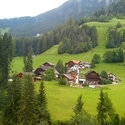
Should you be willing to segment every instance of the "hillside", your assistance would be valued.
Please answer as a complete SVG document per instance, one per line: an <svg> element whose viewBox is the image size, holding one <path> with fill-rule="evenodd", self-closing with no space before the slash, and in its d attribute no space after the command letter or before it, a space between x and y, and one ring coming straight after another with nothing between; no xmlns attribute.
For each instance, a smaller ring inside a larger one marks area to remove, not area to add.
<svg viewBox="0 0 125 125"><path fill-rule="evenodd" d="M123 18L122 20L120 19L113 18L113 19L106 23L98 22L91 22L87 23L87 25L92 26L96 26L98 34L98 46L88 52L86 52L78 54L62 54L58 55L58 45L56 45L46 51L40 55L34 57L34 68L36 68L41 65L45 62L51 62L55 64L56 64L59 59L62 59L64 63L69 61L70 60L76 59L77 60L86 61L90 62L92 58L95 53L100 55L102 58L104 53L105 52L110 49L106 49L105 44L106 46L106 32L108 28L108 27L112 26L116 26L117 22L121 22L122 27L125 28L125 21ZM23 63L23 61L21 57L16 57L18 58L14 58L13 69L13 70L18 72L21 71L22 71ZM115 69L114 67L116 66L119 67L119 64L115 63L117 64L106 64L104 65L104 69L109 70L109 66L111 65L110 70L114 72ZM103 62L100 64L98 64L96 70L99 72L101 72L103 66ZM118 74L123 76L121 71L118 70L118 73L117 73L117 69L115 72ZM123 67L119 69L122 70ZM20 67L18 66L19 64L20 66ZM103 58L102 59L103 61ZM108 67L105 67L106 66Z"/></svg>
<svg viewBox="0 0 125 125"><path fill-rule="evenodd" d="M43 33L52 29L58 25L58 24L63 23L69 19L70 18L72 18L76 20L83 17L91 16L94 12L102 7L104 7L104 8L109 5L112 1L109 1L109 3L106 2L106 0L78 0L68 0L68 1L64 3L64 4L57 8L47 12L34 17L24 17L8 19L0 20L0 28L5 29L5 28L9 28L9 32L11 32L13 36L34 36L39 33ZM114 3L114 1L118 1L117 0L113 0Z"/></svg>
<svg viewBox="0 0 125 125"><path fill-rule="evenodd" d="M77 97L81 94L82 94L84 103L84 107L86 111L93 115L93 116L97 114L96 109L97 104L99 96L100 89L99 88L95 89L87 88L82 89L74 88L63 86L59 86L57 82L53 81L51 82L45 82L47 99L48 101L48 108L51 114L51 119L54 121L60 120L63 121L68 120L70 119L73 112L72 108L74 107ZM41 65L45 62L47 61L56 64L59 59L62 59L64 63L70 61L68 60L78 59L76 60L86 61L90 62L92 58L95 53L100 54L101 58L103 55L108 49L105 48L106 42L106 32L109 26L116 26L117 22L121 23L123 28L125 28L125 20L123 19L118 19L114 18L107 23L97 22L93 22L87 23L87 25L92 26L96 26L98 33L98 39L99 43L97 47L88 52L79 54L66 54L58 55L57 52L58 45L56 45L51 48L40 55L34 57L33 61L34 67L35 68L39 67ZM97 64L95 69L93 69L99 73L103 70L110 72L115 73L117 77L121 80L119 85L107 86L104 89L105 92L108 92L110 98L115 108L117 113L118 113L122 116L125 112L124 105L123 99L124 100L125 93L124 88L125 90L125 75L124 70L125 66L124 63L104 63L102 58L101 64ZM13 61L13 72L18 72L22 71L23 63L23 59L20 57L15 57ZM38 91L39 86L39 82L38 85L36 82L36 90ZM82 72L85 73L89 70L92 70L90 69L86 70Z"/></svg>

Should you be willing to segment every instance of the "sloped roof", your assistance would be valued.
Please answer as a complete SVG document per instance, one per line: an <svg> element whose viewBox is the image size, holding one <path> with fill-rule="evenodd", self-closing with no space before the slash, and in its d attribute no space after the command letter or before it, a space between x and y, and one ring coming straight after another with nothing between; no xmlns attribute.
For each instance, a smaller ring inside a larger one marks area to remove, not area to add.
<svg viewBox="0 0 125 125"><path fill-rule="evenodd" d="M38 67L45 71L51 68L52 67L48 66L42 65L44 66Z"/></svg>
<svg viewBox="0 0 125 125"><path fill-rule="evenodd" d="M92 73L94 73L98 75L99 77L99 74L92 70L88 71L85 75L86 76Z"/></svg>
<svg viewBox="0 0 125 125"><path fill-rule="evenodd" d="M50 62L47 62L43 63L43 65L48 64L51 66L54 66L54 64Z"/></svg>
<svg viewBox="0 0 125 125"><path fill-rule="evenodd" d="M82 61L77 60L70 60L76 64L78 64Z"/></svg>
<svg viewBox="0 0 125 125"><path fill-rule="evenodd" d="M70 80L73 80L73 77L69 74L63 74L63 76L64 76Z"/></svg>

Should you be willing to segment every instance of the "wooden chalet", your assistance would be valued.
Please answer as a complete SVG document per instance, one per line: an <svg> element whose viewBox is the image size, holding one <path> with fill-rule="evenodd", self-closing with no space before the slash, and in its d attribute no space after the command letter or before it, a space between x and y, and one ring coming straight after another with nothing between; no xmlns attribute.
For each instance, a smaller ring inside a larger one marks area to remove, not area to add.
<svg viewBox="0 0 125 125"><path fill-rule="evenodd" d="M101 82L100 75L94 71L88 71L90 72L86 73L85 78L86 78L86 82L90 85L94 85L101 84Z"/></svg>
<svg viewBox="0 0 125 125"><path fill-rule="evenodd" d="M79 80L78 81L79 75L77 71L78 70L71 70L71 69L67 71L67 73L62 75L63 78L66 78L67 82L70 83L78 84Z"/></svg>
<svg viewBox="0 0 125 125"><path fill-rule="evenodd" d="M69 69L70 68L74 66L75 65L79 66L81 62L82 61L76 60L72 60L68 62L67 61L66 65Z"/></svg>
<svg viewBox="0 0 125 125"><path fill-rule="evenodd" d="M41 73L46 71L52 67L48 66L43 65L43 66L38 67L34 72L37 76L41 75Z"/></svg>
<svg viewBox="0 0 125 125"><path fill-rule="evenodd" d="M73 79L73 83L77 83L78 85L78 75L79 75L76 70L69 70L68 69L67 74L71 75Z"/></svg>
<svg viewBox="0 0 125 125"><path fill-rule="evenodd" d="M55 67L54 66L54 64L50 62L46 62L42 64L45 66Z"/></svg>
<svg viewBox="0 0 125 125"><path fill-rule="evenodd" d="M62 78L65 78L68 83L73 83L73 77L69 74L64 74L63 73Z"/></svg>

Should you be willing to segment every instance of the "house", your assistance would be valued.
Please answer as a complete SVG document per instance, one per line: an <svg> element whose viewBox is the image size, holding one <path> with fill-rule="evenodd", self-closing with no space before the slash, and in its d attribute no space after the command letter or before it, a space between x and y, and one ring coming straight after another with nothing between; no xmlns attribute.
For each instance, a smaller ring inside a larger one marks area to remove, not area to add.
<svg viewBox="0 0 125 125"><path fill-rule="evenodd" d="M108 80L110 80L114 83L118 83L119 81L118 77L117 79L115 75L115 74L108 72Z"/></svg>
<svg viewBox="0 0 125 125"><path fill-rule="evenodd" d="M79 75L77 71L75 70L69 70L68 69L67 74L71 75L73 79L73 83L74 83L78 84L79 82Z"/></svg>
<svg viewBox="0 0 125 125"><path fill-rule="evenodd" d="M73 76L72 78L71 74L62 74L62 78L65 78L67 82L68 83L73 84Z"/></svg>
<svg viewBox="0 0 125 125"><path fill-rule="evenodd" d="M21 78L22 78L23 74L22 72L21 72L16 75Z"/></svg>
<svg viewBox="0 0 125 125"><path fill-rule="evenodd" d="M54 64L50 62L46 62L42 64L45 66L54 67Z"/></svg>
<svg viewBox="0 0 125 125"><path fill-rule="evenodd" d="M75 65L80 66L81 61L77 60L72 60L68 62L65 64L68 68L74 67L73 66Z"/></svg>
<svg viewBox="0 0 125 125"><path fill-rule="evenodd" d="M32 72L21 72L16 75L21 78L25 75L29 75L33 77L36 75Z"/></svg>
<svg viewBox="0 0 125 125"><path fill-rule="evenodd" d="M71 82L75 84L78 84L79 82L79 69L76 67L72 67L65 73L67 74L63 74L62 77L65 78L66 78L67 82L71 83Z"/></svg>
<svg viewBox="0 0 125 125"><path fill-rule="evenodd" d="M46 71L52 67L48 66L43 65L43 66L38 67L35 71L34 69L34 73L38 76L42 74L41 73Z"/></svg>
<svg viewBox="0 0 125 125"><path fill-rule="evenodd" d="M59 74L61 74L55 69L54 68L55 78L59 78Z"/></svg>
<svg viewBox="0 0 125 125"><path fill-rule="evenodd" d="M86 78L86 82L90 85L102 84L101 83L100 75L94 71L88 71L90 72L86 73L85 78Z"/></svg>
<svg viewBox="0 0 125 125"><path fill-rule="evenodd" d="M46 71L51 68L54 68L54 64L50 62L47 62L43 63L43 65L34 70L34 72L37 76L42 75L40 74Z"/></svg>

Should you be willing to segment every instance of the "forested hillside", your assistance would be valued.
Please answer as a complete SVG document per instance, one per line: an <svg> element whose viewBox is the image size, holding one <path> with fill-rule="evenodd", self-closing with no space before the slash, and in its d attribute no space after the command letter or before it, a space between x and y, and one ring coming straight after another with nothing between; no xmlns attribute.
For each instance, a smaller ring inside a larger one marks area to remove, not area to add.
<svg viewBox="0 0 125 125"><path fill-rule="evenodd" d="M123 6L120 6L121 4L124 5L125 2L122 0L117 3L113 3L109 6L112 8L107 8L107 10L114 8L108 15L105 13L109 11L107 11L103 8L97 11L93 16L86 18L81 18L77 21L70 19L66 22L63 24L58 25L55 29L45 33L38 37L18 37L14 39L15 43L15 56L21 56L27 53L29 49L29 47L32 47L35 55L39 54L45 51L54 45L59 44L58 52L59 54L66 53L71 53L69 54L85 52L93 48L98 45L98 36L96 32L96 28L94 27L89 27L85 26L85 23L88 22L98 21L103 22L108 22L112 17L116 16L117 18L120 17L124 18L123 12L124 12ZM107 44L106 47L110 48L115 47L119 47L121 44L124 38L124 30L119 30L121 23L120 25L119 21L116 27L111 27L108 32L110 33L110 37L109 44L107 40ZM118 5L117 10L121 10L122 11L118 11L117 14L114 13L115 7L113 7L117 5Z"/></svg>
<svg viewBox="0 0 125 125"><path fill-rule="evenodd" d="M106 2L106 0L78 0L69 0L66 2L61 6L57 8L47 12L39 15L35 17L24 17L8 19L0 20L0 28L6 29L4 28L9 28L9 32L14 36L34 36L39 33L41 33L40 34L50 30L54 29L58 24L63 23L69 19L70 18L74 18L72 19L78 20L79 18L91 16L94 12L103 7L105 8L106 7L111 3L116 1L118 0L109 1L109 3Z"/></svg>
<svg viewBox="0 0 125 125"><path fill-rule="evenodd" d="M80 26L73 20L71 19L68 21L63 25L60 24L56 29L49 32L43 34L42 36L38 37L23 37L19 38L19 37L14 39L15 43L15 56L20 56L24 55L29 51L29 47L32 47L35 55L40 54L48 49L54 45L60 44L59 45L58 50L58 54L68 53L72 54L77 53L86 52L93 48L95 48L98 44L98 37L96 29L93 25L93 27L89 27L86 25Z"/></svg>

